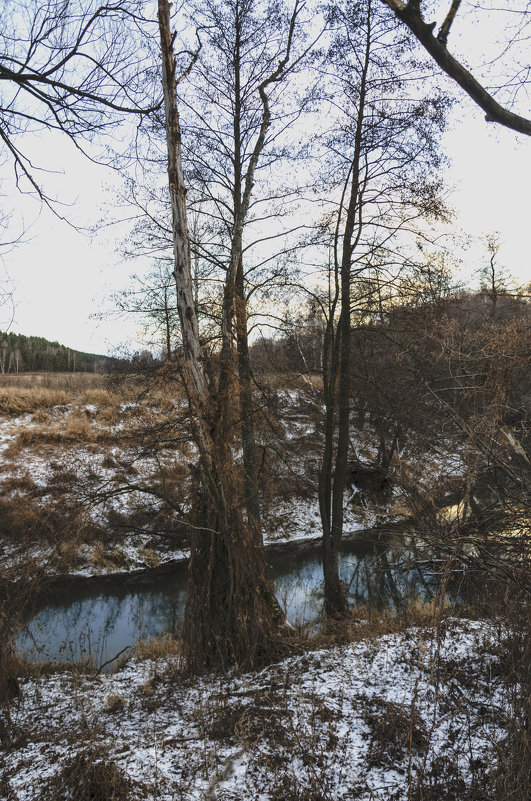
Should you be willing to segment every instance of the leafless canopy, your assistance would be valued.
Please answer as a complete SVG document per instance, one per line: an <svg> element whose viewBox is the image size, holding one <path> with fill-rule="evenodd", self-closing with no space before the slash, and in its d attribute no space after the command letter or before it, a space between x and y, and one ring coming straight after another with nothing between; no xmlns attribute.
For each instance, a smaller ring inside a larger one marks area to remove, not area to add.
<svg viewBox="0 0 531 801"><path fill-rule="evenodd" d="M142 33L145 20L141 16L141 3L136 0L119 0L105 4L87 0L47 0L42 4L21 0L4 0L0 36L0 146L4 158L13 162L18 188L35 193L42 200L47 201L24 140L28 132L60 131L72 139L77 146L114 125L128 112L144 116L155 108L154 93L159 91L154 80L148 41Z"/></svg>

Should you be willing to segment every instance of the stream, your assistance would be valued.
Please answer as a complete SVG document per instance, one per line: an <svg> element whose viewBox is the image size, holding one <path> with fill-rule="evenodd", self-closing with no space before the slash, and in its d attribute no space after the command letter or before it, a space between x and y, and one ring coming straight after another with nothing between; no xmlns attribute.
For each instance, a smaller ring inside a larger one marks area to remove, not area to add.
<svg viewBox="0 0 531 801"><path fill-rule="evenodd" d="M178 633L184 612L186 576L186 565L177 563L171 569L147 571L141 575L57 581L31 610L17 640L18 650L32 661L77 661L90 655L97 665L101 665L124 649L141 640L148 640L166 632ZM424 601L430 601L436 593L439 573L438 563L424 556L421 560L402 544L386 544L364 537L343 542L340 559L340 574L347 587L351 608L362 605L395 610L415 598ZM280 546L265 553L277 598L291 624L317 623L323 610L321 545L317 543Z"/></svg>

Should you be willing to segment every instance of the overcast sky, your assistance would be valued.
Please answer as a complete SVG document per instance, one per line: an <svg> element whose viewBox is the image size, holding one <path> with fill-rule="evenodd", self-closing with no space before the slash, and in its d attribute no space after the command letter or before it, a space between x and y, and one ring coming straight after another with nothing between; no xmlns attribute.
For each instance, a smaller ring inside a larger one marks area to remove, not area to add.
<svg viewBox="0 0 531 801"><path fill-rule="evenodd" d="M1 310L0 327L31 335L40 335L81 350L110 354L122 343L132 351L140 346L134 320L118 319L110 314L112 307L109 298L112 292L127 287L130 272L140 273L148 267L148 263L124 261L120 254L120 243L127 234L127 225L112 227L103 226L92 236L78 232L45 208L40 213L34 200L17 194L4 164L0 169L5 208L17 208L10 225L12 234L32 223L22 243L2 255L3 267L12 283L14 303L14 319L6 305ZM488 232L499 231L502 243L498 261L522 282L531 280L529 241L531 218L530 188L531 182L531 151L529 139L484 120L484 114L466 96L459 94L460 99L452 114L452 125L443 142L443 148L451 161L446 177L452 192L449 199L456 211L455 225L472 238L470 250L462 252L463 274L470 277L486 257L486 249L479 243ZM35 156L42 163L53 164L57 174L44 176L47 186L66 203L63 214L77 224L87 226L111 218L114 193L120 186L118 177L109 169L89 163L65 137L47 135L43 140L34 139ZM108 314L101 319L94 317L102 313Z"/></svg>

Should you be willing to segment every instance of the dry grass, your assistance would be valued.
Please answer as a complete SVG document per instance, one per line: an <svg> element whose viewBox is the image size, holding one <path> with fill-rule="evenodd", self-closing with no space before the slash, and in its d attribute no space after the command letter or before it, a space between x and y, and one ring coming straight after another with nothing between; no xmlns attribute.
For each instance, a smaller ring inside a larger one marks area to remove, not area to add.
<svg viewBox="0 0 531 801"><path fill-rule="evenodd" d="M361 604L355 607L347 618L330 619L325 621L321 629L315 634L301 640L307 650L316 650L339 644L344 644L377 639L384 635L400 633L413 627L431 628L443 625L446 617L458 615L458 610L445 599L434 600L427 602L416 599L411 600L397 612L390 609L380 610L374 607Z"/></svg>
<svg viewBox="0 0 531 801"><path fill-rule="evenodd" d="M295 389L309 391L317 390L322 391L323 384L322 375L315 373L303 374L296 372L283 372L275 373L274 370L259 376L259 383L270 389L279 390L288 390Z"/></svg>
<svg viewBox="0 0 531 801"><path fill-rule="evenodd" d="M34 542L41 540L51 541L55 540L64 525L65 521L54 507L45 507L29 497L22 498L18 497L10 500L0 499L0 535L7 541L11 541L15 543Z"/></svg>
<svg viewBox="0 0 531 801"><path fill-rule="evenodd" d="M414 750L420 750L426 747L428 742L427 733L420 717L410 707L378 698L374 698L370 707L365 712L364 717L371 730L371 741L368 756L368 765L373 766L392 768L395 764L400 762L404 756Z"/></svg>
<svg viewBox="0 0 531 801"><path fill-rule="evenodd" d="M36 426L20 431L4 451L5 457L12 459L31 448L38 452L44 444L59 444L69 442L75 442L90 443L94 441L95 437L90 421L86 419L84 420L67 418L63 426L54 425L50 426L46 425Z"/></svg>
<svg viewBox="0 0 531 801"><path fill-rule="evenodd" d="M134 658L138 660L155 660L170 657L174 657L181 653L181 641L171 634L166 633L150 640L141 640L137 642L134 648L133 653Z"/></svg>
<svg viewBox="0 0 531 801"><path fill-rule="evenodd" d="M117 547L107 546L102 542L96 542L95 546L92 552L90 561L95 573L101 573L104 569L105 571L118 572L127 569L127 559L123 552Z"/></svg>
<svg viewBox="0 0 531 801"><path fill-rule="evenodd" d="M250 693L247 702L226 698L216 699L212 705L198 710L198 720L205 734L212 739L228 743L256 743L261 740L271 744L288 746L290 741L286 722L290 716L285 697L273 690L266 692L257 689L255 693Z"/></svg>
<svg viewBox="0 0 531 801"><path fill-rule="evenodd" d="M0 388L10 388L36 390L47 389L55 391L63 391L70 394L92 389L105 388L109 380L108 375L91 373L41 372L37 373L5 374L0 376Z"/></svg>
<svg viewBox="0 0 531 801"><path fill-rule="evenodd" d="M7 416L14 417L26 414L40 414L35 419L38 423L47 418L42 413L58 407L66 407L75 402L77 406L82 405L94 405L100 409L115 408L122 402L122 398L114 395L107 389L88 389L73 393L62 389L15 387L1 387L0 392L0 414Z"/></svg>
<svg viewBox="0 0 531 801"><path fill-rule="evenodd" d="M39 801L125 801L133 797L134 784L124 776L115 763L109 760L104 749L100 747L92 746L68 761L63 767L44 787L39 797Z"/></svg>
<svg viewBox="0 0 531 801"><path fill-rule="evenodd" d="M99 408L106 408L106 407L119 405L122 399L122 397L112 392L106 388L89 388L84 390L77 396L81 402L91 405L95 405Z"/></svg>
<svg viewBox="0 0 531 801"><path fill-rule="evenodd" d="M54 420L35 425L19 431L4 451L5 458L13 458L29 448L39 451L45 445L55 445L59 446L73 443L91 445L98 443L102 445L121 445L126 446L131 443L131 435L127 432L121 432L115 433L103 427L96 426L90 414L86 414L75 409L71 414L66 416L60 421Z"/></svg>
<svg viewBox="0 0 531 801"><path fill-rule="evenodd" d="M12 387L4 387L0 389L0 414L13 417L25 414L33 413L39 410L50 409L57 406L67 406L71 401L71 395L63 390L42 388Z"/></svg>
<svg viewBox="0 0 531 801"><path fill-rule="evenodd" d="M57 407L66 407L71 404L78 406L96 406L99 414L104 410L117 410L122 403L135 402L138 398L140 392L139 388L130 383L112 384L106 375L80 374L48 373L44 374L0 375L0 414L12 417L30 413L34 414ZM42 415L36 422L43 420Z"/></svg>

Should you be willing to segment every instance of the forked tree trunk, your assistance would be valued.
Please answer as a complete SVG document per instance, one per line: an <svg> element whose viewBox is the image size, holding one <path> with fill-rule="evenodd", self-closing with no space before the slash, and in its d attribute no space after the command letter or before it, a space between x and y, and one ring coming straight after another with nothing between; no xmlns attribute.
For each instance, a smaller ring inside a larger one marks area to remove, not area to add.
<svg viewBox="0 0 531 801"><path fill-rule="evenodd" d="M226 272L222 308L220 370L217 395L217 425L222 432L221 441L227 444L233 427L231 416L232 399L235 394L235 370L233 341L235 312L238 350L239 387L244 473L243 484L244 502L247 513L249 526L252 531L257 547L261 547L262 537L256 466L256 452L251 385L251 375L248 346L247 318L243 271L243 234L255 181L256 172L266 141L266 137L271 124L271 112L269 103L268 90L283 79L288 71L297 19L303 5L299 0L295 1L289 25L285 49L278 63L257 87L262 107L257 135L248 159L242 156L242 143L249 132L242 128L242 96L246 91L241 85L241 65L242 31L245 27L240 12L239 4L235 5L235 45L232 57L234 72L233 145L234 184L233 189L233 219L232 223L230 257Z"/></svg>
<svg viewBox="0 0 531 801"><path fill-rule="evenodd" d="M344 525L344 496L347 484L350 419L351 354L352 350L350 308L352 256L361 234L362 218L360 211L362 202L362 190L360 182L360 169L362 154L362 137L371 41L370 10L369 6L366 44L361 76L353 157L341 199L340 212L348 193L348 200L343 232L340 264L338 259L339 215L335 235L334 260L335 277L334 290L323 348L323 371L326 415L325 424L325 445L319 480L319 497L323 536L323 565L325 612L329 618L345 616L349 611L343 583L339 574L339 553ZM336 327L334 317L340 299L340 314Z"/></svg>
<svg viewBox="0 0 531 801"><path fill-rule="evenodd" d="M184 356L182 368L183 381L188 398L193 434L200 456L197 474L197 499L191 545L187 601L183 634L184 657L189 670L198 671L208 668L223 669L232 663L248 668L279 654L281 645L272 589L266 577L263 553L241 515L241 477L238 472L227 435L228 423L226 415L220 420L212 411L213 402L203 368L197 317L194 304L186 205L186 193L183 176L179 119L176 92L176 71L168 0L158 0L158 12L163 68L163 81L168 157L168 174L172 213L176 289ZM222 356L222 390L228 393L231 381L229 356L226 351ZM233 293L234 279L233 273L225 293L225 304ZM226 309L224 323L233 316L231 310ZM219 406L226 408L227 398L223 397Z"/></svg>

